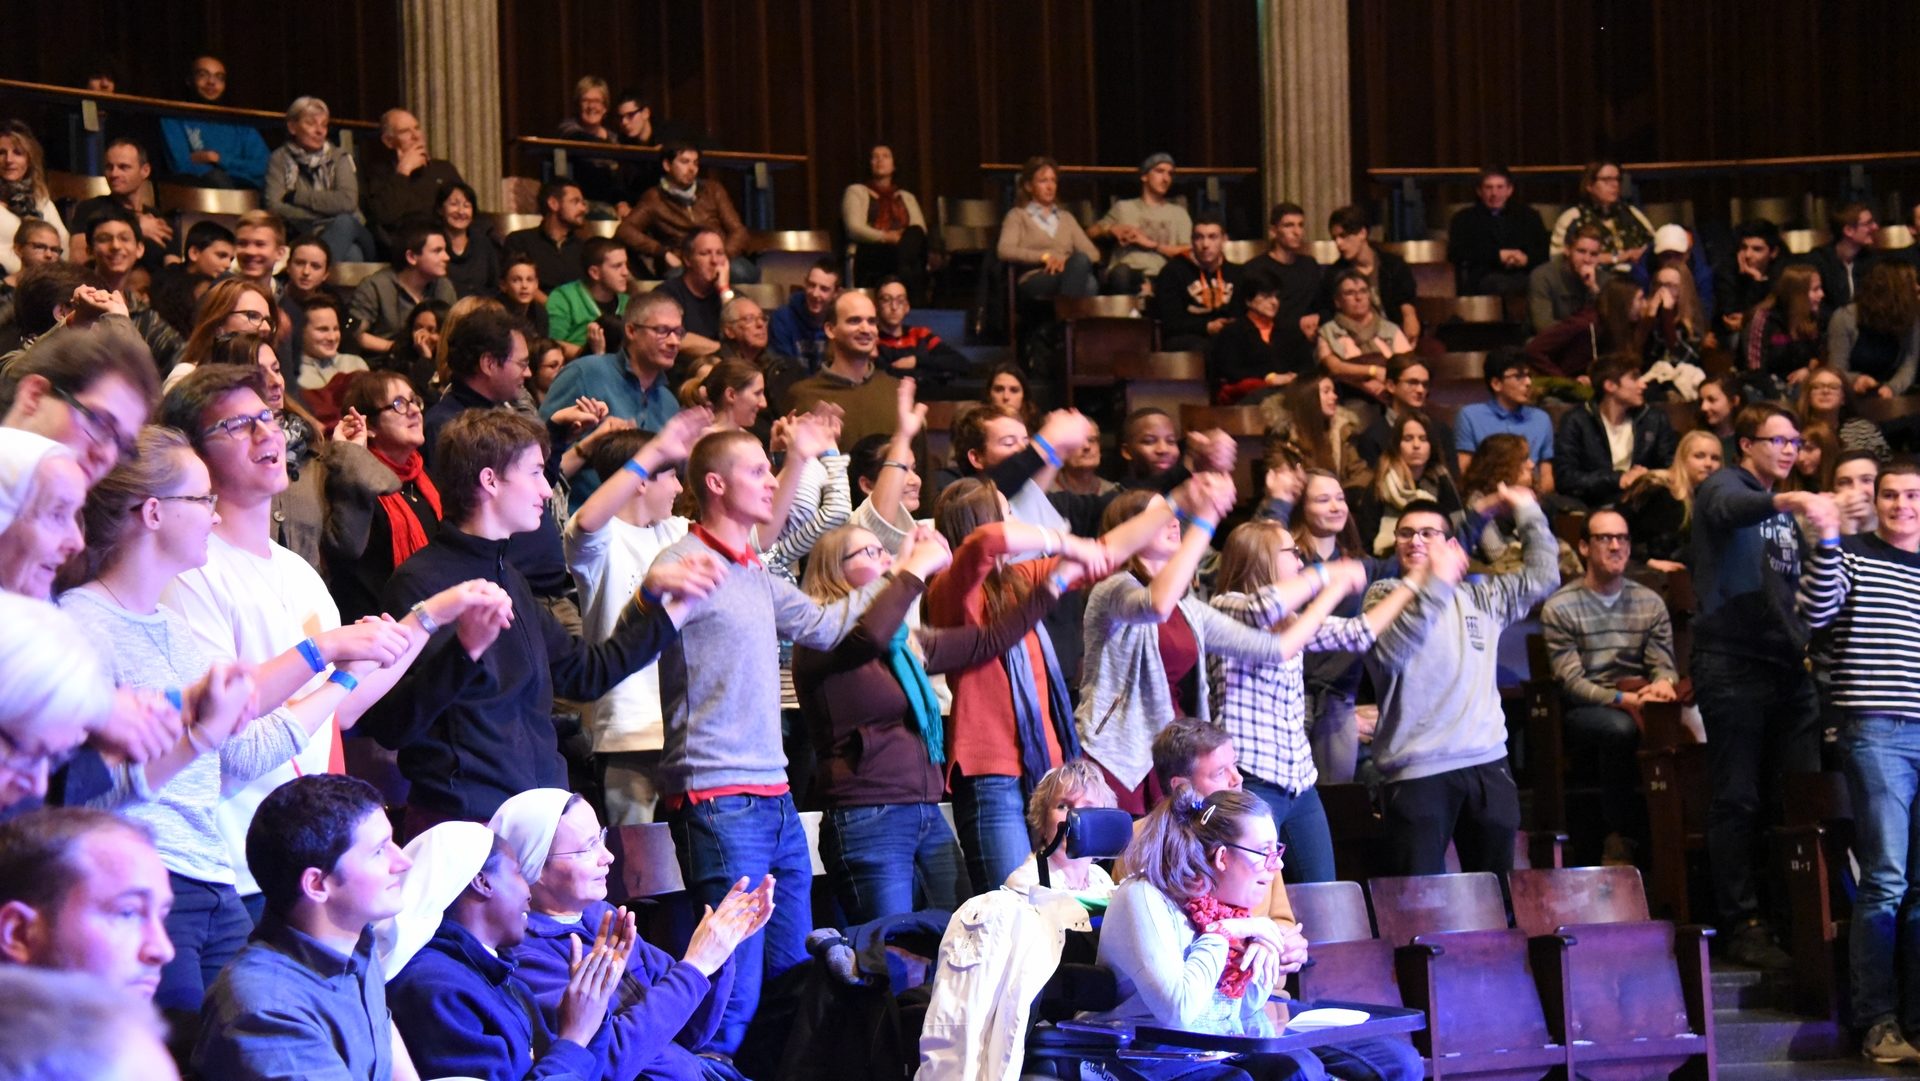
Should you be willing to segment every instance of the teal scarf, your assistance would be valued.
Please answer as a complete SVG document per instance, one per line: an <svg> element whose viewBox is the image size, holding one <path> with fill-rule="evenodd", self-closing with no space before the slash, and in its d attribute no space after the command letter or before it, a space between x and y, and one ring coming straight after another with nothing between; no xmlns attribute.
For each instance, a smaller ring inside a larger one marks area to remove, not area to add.
<svg viewBox="0 0 1920 1081"><path fill-rule="evenodd" d="M909 627L903 622L896 630L889 643L886 658L890 669L905 693L917 730L925 745L932 764L939 766L944 765L944 728L939 704L924 666L909 646Z"/></svg>

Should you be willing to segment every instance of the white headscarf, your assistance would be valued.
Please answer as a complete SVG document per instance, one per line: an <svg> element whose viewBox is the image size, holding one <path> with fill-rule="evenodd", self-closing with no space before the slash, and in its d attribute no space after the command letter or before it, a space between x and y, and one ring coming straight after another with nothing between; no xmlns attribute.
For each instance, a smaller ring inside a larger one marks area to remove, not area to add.
<svg viewBox="0 0 1920 1081"><path fill-rule="evenodd" d="M72 458L71 452L64 446L45 437L24 430L0 428L0 533L9 528L20 513L32 500L37 488L36 477L41 463L50 456Z"/></svg>
<svg viewBox="0 0 1920 1081"><path fill-rule="evenodd" d="M492 830L507 842L519 860L525 878L530 884L537 882L550 852L559 821L574 794L564 789L540 788L522 792L506 800L499 808L489 824Z"/></svg>
<svg viewBox="0 0 1920 1081"><path fill-rule="evenodd" d="M381 953L386 981L391 982L432 938L442 921L446 911L482 870L495 845L495 834L487 827L474 822L443 822L418 835L404 850L413 863L402 883L402 906L399 913L376 927L376 946Z"/></svg>

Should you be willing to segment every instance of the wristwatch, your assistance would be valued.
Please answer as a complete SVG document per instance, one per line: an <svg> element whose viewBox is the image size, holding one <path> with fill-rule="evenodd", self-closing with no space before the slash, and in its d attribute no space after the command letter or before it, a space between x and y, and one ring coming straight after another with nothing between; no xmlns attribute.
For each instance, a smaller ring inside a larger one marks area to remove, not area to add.
<svg viewBox="0 0 1920 1081"><path fill-rule="evenodd" d="M429 613L426 602L423 600L414 604L409 610L410 614L414 617L424 631L431 636L440 628L440 624Z"/></svg>

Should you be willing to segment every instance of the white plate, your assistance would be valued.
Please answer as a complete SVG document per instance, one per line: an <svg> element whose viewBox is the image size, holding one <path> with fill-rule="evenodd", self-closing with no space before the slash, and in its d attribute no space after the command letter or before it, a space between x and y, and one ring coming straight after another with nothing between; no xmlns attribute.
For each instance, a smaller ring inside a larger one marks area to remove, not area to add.
<svg viewBox="0 0 1920 1081"><path fill-rule="evenodd" d="M1364 1011L1332 1007L1309 1010L1291 1017L1286 1026L1287 1031L1302 1031L1356 1025L1367 1021L1371 1016Z"/></svg>

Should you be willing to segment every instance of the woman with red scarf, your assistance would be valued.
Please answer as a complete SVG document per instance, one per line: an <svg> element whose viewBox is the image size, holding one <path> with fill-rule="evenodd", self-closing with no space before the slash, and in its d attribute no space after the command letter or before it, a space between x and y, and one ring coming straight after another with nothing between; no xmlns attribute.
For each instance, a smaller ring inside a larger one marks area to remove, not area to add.
<svg viewBox="0 0 1920 1081"><path fill-rule="evenodd" d="M907 287L911 301L923 304L927 297L927 224L915 195L895 186L895 161L891 147L880 143L869 150L869 179L847 186L842 199L843 226L849 240L855 244L855 286L872 287L889 275L898 276Z"/></svg>
<svg viewBox="0 0 1920 1081"><path fill-rule="evenodd" d="M346 622L380 612L379 595L396 568L436 536L441 518L440 497L425 469L420 449L424 441L422 399L410 381L399 373L376 371L361 374L349 382L340 400L344 416L335 431L335 441L363 445L384 468L370 476L359 471L329 470L326 483L329 511L322 546L329 588Z"/></svg>
<svg viewBox="0 0 1920 1081"><path fill-rule="evenodd" d="M1282 865L1283 848L1265 803L1235 787L1200 798L1181 782L1170 797L1141 822L1123 860L1135 872L1115 891L1101 930L1097 962L1114 972L1120 1003L1104 1016L1191 1031L1233 1035L1273 1035L1285 1023L1284 1007L1268 1004L1284 977L1283 957L1296 933L1249 912L1263 905ZM1370 1040L1294 1053L1241 1055L1221 1063L1123 1063L1121 1070L1152 1081L1218 1081L1341 1078L1345 1081L1418 1081L1423 1065L1410 1044L1388 1040Z"/></svg>

